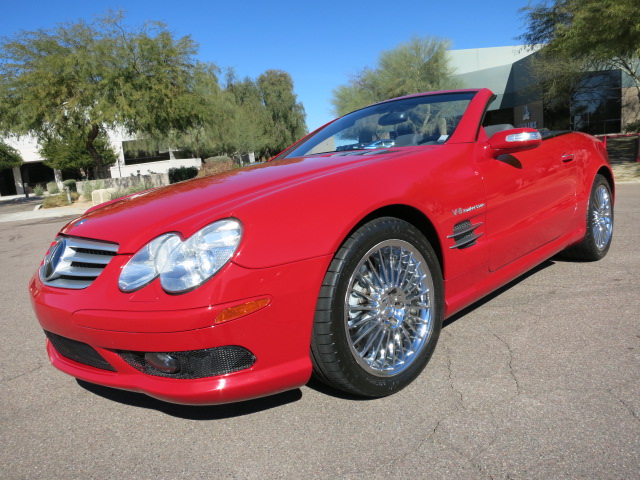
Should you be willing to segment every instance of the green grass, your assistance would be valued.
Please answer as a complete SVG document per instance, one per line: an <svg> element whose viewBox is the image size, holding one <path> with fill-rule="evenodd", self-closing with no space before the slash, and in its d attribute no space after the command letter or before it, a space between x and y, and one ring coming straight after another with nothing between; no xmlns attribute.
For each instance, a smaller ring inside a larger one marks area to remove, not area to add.
<svg viewBox="0 0 640 480"><path fill-rule="evenodd" d="M66 193L61 193L56 195L51 195L47 197L43 200L42 208L53 208L65 206L69 205ZM80 195L76 192L71 192L70 195L73 203L78 199Z"/></svg>

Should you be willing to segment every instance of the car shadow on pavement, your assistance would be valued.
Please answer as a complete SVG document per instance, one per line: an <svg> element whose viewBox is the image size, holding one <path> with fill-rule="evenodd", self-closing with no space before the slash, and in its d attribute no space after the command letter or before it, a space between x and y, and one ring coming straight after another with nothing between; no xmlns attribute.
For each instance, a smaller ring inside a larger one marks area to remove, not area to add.
<svg viewBox="0 0 640 480"><path fill-rule="evenodd" d="M121 390L94 384L76 378L77 383L87 391L106 399L130 406L155 410L174 417L190 420L201 420L206 421L230 418L252 414L298 401L303 397L300 388L252 400L220 405L209 405L199 406L175 404L162 401L140 393Z"/></svg>
<svg viewBox="0 0 640 480"><path fill-rule="evenodd" d="M539 265L524 273L520 276L501 287L462 310L448 318L443 323L443 329L470 313L494 299L526 279L545 269L554 265L556 261L555 256L553 258L545 261Z"/></svg>
<svg viewBox="0 0 640 480"><path fill-rule="evenodd" d="M313 375L309 381L306 385L307 387L320 393L326 395L336 398L344 400L355 401L367 401L376 400L376 398L363 397L355 395L350 394L334 388L324 383Z"/></svg>

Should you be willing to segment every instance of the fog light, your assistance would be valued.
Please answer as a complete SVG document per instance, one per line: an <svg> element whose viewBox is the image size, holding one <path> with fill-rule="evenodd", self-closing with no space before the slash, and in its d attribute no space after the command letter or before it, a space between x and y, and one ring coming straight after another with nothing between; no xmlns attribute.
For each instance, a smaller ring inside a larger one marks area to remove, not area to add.
<svg viewBox="0 0 640 480"><path fill-rule="evenodd" d="M178 359L168 354L164 353L154 353L150 352L145 354L145 361L151 366L155 369L163 373L172 374L177 373L180 369L180 365Z"/></svg>

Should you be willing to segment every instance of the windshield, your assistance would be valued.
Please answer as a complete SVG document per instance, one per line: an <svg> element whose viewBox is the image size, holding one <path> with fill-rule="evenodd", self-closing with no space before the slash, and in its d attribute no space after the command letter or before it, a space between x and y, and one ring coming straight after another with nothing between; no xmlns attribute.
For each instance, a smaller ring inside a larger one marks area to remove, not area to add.
<svg viewBox="0 0 640 480"><path fill-rule="evenodd" d="M476 92L457 92L453 93L419 96L390 101L364 108L344 116L307 139L287 154L287 158L327 153L356 150L384 149L395 147L442 144L446 142L457 126L463 114Z"/></svg>

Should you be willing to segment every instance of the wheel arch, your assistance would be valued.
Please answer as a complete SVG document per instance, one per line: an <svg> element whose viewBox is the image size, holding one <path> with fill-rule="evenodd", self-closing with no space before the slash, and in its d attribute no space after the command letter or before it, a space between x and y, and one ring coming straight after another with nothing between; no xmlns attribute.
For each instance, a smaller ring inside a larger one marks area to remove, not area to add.
<svg viewBox="0 0 640 480"><path fill-rule="evenodd" d="M615 201L615 183L612 171L608 168L604 166L603 166L595 173L601 175L606 179L609 184L614 201Z"/></svg>
<svg viewBox="0 0 640 480"><path fill-rule="evenodd" d="M418 229L428 240L435 252L442 272L444 272L444 261L441 244L435 228L432 221L421 211L414 207L402 204L395 204L385 206L371 212L359 221L348 234L345 238L349 238L351 234L365 224L375 219L383 217L393 217L408 222Z"/></svg>

